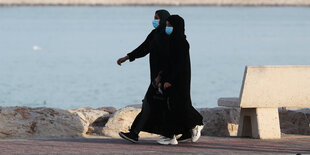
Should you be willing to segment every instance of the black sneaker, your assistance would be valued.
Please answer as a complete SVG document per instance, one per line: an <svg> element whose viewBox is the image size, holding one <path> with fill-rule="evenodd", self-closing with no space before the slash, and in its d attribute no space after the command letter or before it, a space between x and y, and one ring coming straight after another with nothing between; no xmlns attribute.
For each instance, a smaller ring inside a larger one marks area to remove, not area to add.
<svg viewBox="0 0 310 155"><path fill-rule="evenodd" d="M179 142L191 142L192 141L192 137L193 136L184 134L179 138L176 140Z"/></svg>
<svg viewBox="0 0 310 155"><path fill-rule="evenodd" d="M130 132L126 133L122 132L119 132L119 136L126 140L127 140L133 143L137 143L138 141L138 135Z"/></svg>

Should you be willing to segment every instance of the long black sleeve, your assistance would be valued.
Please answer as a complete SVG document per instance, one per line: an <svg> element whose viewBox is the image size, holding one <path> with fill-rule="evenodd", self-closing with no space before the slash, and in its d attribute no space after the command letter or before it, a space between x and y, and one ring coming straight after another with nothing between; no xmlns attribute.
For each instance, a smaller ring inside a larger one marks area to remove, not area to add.
<svg viewBox="0 0 310 155"><path fill-rule="evenodd" d="M130 62L135 60L136 58L140 58L146 56L149 52L150 54L150 43L152 39L154 31L152 31L147 37L143 43L141 45L131 52L127 54L129 57Z"/></svg>

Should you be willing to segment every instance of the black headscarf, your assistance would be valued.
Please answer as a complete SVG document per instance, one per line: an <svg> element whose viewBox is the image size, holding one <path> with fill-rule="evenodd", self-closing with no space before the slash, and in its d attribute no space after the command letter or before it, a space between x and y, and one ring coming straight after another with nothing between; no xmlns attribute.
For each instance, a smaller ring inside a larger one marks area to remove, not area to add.
<svg viewBox="0 0 310 155"><path fill-rule="evenodd" d="M159 22L160 25L156 28L159 29L164 29L166 26L166 22L167 18L171 15L170 14L167 10L161 9L162 10L157 10L155 13L159 16L160 20L160 24Z"/></svg>
<svg viewBox="0 0 310 155"><path fill-rule="evenodd" d="M146 56L148 53L149 55L151 77L151 81L153 81L157 76L160 71L163 70L162 68L163 63L161 63L163 58L168 52L169 43L169 39L165 32L166 20L170 15L168 11L164 10L157 10L156 13L159 16L160 20L160 24L157 28L152 30L152 31L147 37L145 41L138 47L133 51L127 54L129 57L130 61L134 61L136 58L140 58Z"/></svg>
<svg viewBox="0 0 310 155"><path fill-rule="evenodd" d="M172 15L168 17L167 21L169 21L169 22L172 26L173 27L173 31L171 35L169 35L173 38L178 37L186 38L185 33L185 26L184 19L178 15Z"/></svg>

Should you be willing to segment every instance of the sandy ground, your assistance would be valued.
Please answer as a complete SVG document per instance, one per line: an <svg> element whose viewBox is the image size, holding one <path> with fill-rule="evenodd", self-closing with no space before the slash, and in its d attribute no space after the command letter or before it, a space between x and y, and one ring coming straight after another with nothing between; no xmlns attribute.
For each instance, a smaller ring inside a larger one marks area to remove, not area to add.
<svg viewBox="0 0 310 155"><path fill-rule="evenodd" d="M230 5L247 6L261 6L259 5L268 6L310 6L310 0L0 0L0 5L213 5L218 6L224 5L232 6Z"/></svg>

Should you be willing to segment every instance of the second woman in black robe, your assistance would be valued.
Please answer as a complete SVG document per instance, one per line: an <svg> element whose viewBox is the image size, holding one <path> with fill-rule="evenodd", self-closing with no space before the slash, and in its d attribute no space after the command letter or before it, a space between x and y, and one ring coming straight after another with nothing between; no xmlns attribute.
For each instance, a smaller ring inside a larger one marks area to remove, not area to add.
<svg viewBox="0 0 310 155"><path fill-rule="evenodd" d="M165 91L168 97L168 105L169 109L165 124L166 128L166 132L163 135L167 137L166 142L170 143L169 142L173 136L173 135L182 134L182 137L178 139L179 143L181 141L190 140L194 142L197 141L200 136L200 132L203 126L203 118L200 114L192 105L190 92L191 78L191 68L190 61L189 44L186 39L184 32L185 31L184 27L185 27L183 18L177 15L171 15L167 20L167 34L169 34L169 54L165 61L166 61L164 69L162 76L162 81L164 84ZM164 139L159 141L159 143L166 144Z"/></svg>

